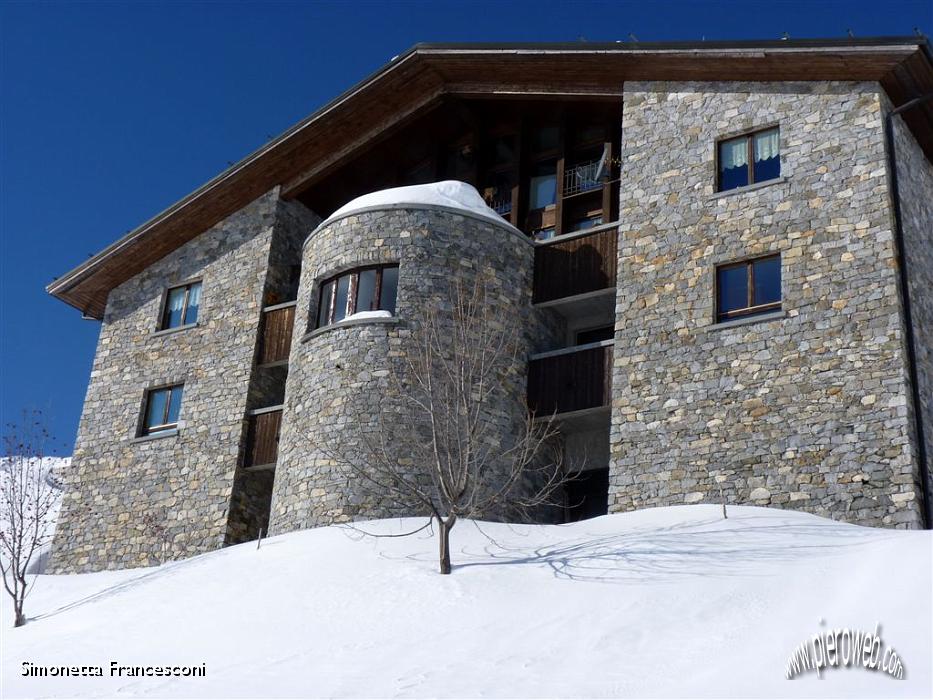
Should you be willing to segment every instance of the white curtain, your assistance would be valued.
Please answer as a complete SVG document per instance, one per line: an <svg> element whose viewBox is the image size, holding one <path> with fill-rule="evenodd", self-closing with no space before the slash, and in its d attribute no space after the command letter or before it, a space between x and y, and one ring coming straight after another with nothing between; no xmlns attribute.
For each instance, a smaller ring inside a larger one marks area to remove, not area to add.
<svg viewBox="0 0 933 700"><path fill-rule="evenodd" d="M190 287L188 303L189 308L194 307L198 307L200 298L201 290L201 284L195 284Z"/></svg>
<svg viewBox="0 0 933 700"><path fill-rule="evenodd" d="M747 165L747 139L741 138L725 142L721 144L721 157L720 168L723 170L745 166Z"/></svg>
<svg viewBox="0 0 933 700"><path fill-rule="evenodd" d="M775 157L779 155L779 131L775 129L755 135L754 139L755 157L756 161L765 160Z"/></svg>
<svg viewBox="0 0 933 700"><path fill-rule="evenodd" d="M170 316L174 318L177 314L179 318L184 307L185 291L184 287L171 290L167 304L167 308Z"/></svg>

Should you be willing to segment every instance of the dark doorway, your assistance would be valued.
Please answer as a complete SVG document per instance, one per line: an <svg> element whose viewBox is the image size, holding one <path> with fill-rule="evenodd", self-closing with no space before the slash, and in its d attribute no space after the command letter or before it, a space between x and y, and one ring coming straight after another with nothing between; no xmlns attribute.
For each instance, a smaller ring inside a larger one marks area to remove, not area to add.
<svg viewBox="0 0 933 700"><path fill-rule="evenodd" d="M609 468L585 470L565 485L566 497L566 522L572 522L587 519L607 514L608 510L608 492Z"/></svg>

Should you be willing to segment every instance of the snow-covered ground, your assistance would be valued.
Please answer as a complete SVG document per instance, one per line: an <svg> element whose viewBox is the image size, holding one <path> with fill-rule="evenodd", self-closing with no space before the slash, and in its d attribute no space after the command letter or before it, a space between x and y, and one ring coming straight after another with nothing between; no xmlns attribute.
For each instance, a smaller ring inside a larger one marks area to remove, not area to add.
<svg viewBox="0 0 933 700"><path fill-rule="evenodd" d="M460 522L452 532L455 572L446 578L436 573L435 541L428 531L408 538L373 539L341 527L319 528L238 546L155 568L72 576L41 576L27 604L28 625L11 630L9 605L3 601L2 696L170 696L203 697L353 696L528 697L581 696L822 697L931 697L933 589L933 533L862 528L789 511L734 506L724 522L716 505L693 505L608 516L565 526L511 526ZM907 671L903 681L861 668L838 668L785 681L786 663L795 646L820 630L842 627L873 632L878 622L883 645L895 648ZM206 678L110 678L110 661L125 665L207 665ZM23 662L47 666L103 665L105 677L37 678L20 676ZM418 520L368 522L359 528L397 533L416 526Z"/></svg>

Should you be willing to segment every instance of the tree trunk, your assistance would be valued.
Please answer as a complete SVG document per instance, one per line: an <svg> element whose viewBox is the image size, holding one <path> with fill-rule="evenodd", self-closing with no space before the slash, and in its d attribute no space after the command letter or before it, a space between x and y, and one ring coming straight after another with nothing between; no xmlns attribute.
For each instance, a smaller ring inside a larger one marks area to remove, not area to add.
<svg viewBox="0 0 933 700"><path fill-rule="evenodd" d="M26 621L25 614L24 616L22 602L18 601L15 604L15 622L14 627L19 627L25 625Z"/></svg>
<svg viewBox="0 0 933 700"><path fill-rule="evenodd" d="M456 516L451 515L445 520L439 518L439 561L440 573L446 575L451 574L451 567L449 541L450 530L452 529L456 521Z"/></svg>

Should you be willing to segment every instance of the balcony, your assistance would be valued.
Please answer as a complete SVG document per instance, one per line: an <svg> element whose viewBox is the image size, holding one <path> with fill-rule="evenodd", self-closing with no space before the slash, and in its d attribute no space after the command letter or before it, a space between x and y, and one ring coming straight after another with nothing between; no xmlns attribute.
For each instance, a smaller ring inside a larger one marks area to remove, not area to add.
<svg viewBox="0 0 933 700"><path fill-rule="evenodd" d="M251 470L268 469L274 468L277 458L277 453L282 414L282 406L274 406L250 411L248 421L247 440L243 467Z"/></svg>
<svg viewBox="0 0 933 700"><path fill-rule="evenodd" d="M538 245L535 251L534 286L534 304L544 304L565 298L612 289L616 284L618 227L613 226L593 232L582 232L578 234L569 234Z"/></svg>
<svg viewBox="0 0 933 700"><path fill-rule="evenodd" d="M529 409L539 416L562 414L609 406L611 401L613 341L609 340L538 354L529 360L527 399Z"/></svg>
<svg viewBox="0 0 933 700"><path fill-rule="evenodd" d="M296 302L292 301L267 307L263 311L258 365L270 365L287 363L291 345Z"/></svg>

